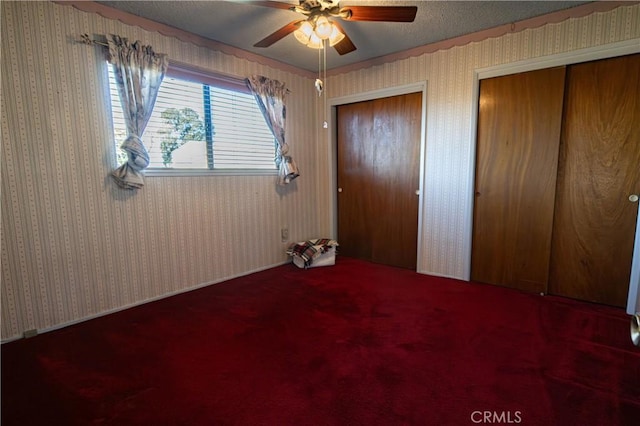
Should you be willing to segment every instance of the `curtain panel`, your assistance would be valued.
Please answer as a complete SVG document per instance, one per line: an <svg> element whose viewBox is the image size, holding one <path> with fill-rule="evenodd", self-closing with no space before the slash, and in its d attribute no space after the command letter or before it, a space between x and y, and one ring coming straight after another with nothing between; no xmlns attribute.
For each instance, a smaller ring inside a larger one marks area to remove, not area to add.
<svg viewBox="0 0 640 426"><path fill-rule="evenodd" d="M286 141L285 133L286 119L286 108L285 99L288 92L284 83L261 76L252 76L247 79L247 85L255 97L258 104L277 142L275 159L278 170L278 185L287 185L294 179L299 176L299 171L297 166L292 157L288 155L289 147Z"/></svg>
<svg viewBox="0 0 640 426"><path fill-rule="evenodd" d="M151 47L143 45L138 41L131 43L125 38L110 34L107 38L109 53L109 61L112 65L127 129L127 136L121 147L127 154L128 161L110 174L122 189L138 189L144 186L143 171L149 164L149 155L142 141L144 130L152 113L160 85L167 70L169 62L166 54L156 54Z"/></svg>

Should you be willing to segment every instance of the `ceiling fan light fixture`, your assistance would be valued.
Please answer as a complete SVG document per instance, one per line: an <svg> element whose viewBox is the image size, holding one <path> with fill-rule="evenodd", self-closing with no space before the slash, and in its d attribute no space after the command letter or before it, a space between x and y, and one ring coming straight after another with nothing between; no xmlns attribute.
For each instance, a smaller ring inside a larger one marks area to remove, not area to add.
<svg viewBox="0 0 640 426"><path fill-rule="evenodd" d="M324 46L323 40L328 40L330 46L333 46L337 44L345 38L345 36L336 25L324 17L320 17L316 23L315 26L309 21L302 22L294 32L294 35L299 42L310 48L318 49L322 49ZM329 30L329 34L325 38L327 27ZM319 19L324 18L322 21Z"/></svg>
<svg viewBox="0 0 640 426"><path fill-rule="evenodd" d="M329 39L333 31L334 25L330 22L326 16L321 16L316 20L315 27L315 33L321 40Z"/></svg>

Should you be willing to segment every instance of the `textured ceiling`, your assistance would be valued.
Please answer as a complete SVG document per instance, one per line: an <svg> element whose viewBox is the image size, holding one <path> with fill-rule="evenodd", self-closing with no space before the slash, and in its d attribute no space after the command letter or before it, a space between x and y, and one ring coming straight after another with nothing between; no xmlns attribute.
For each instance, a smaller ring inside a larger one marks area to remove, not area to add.
<svg viewBox="0 0 640 426"><path fill-rule="evenodd" d="M588 3L584 1L396 1L380 0L363 1L345 0L340 2L341 7L352 5L415 5L418 9L415 21L410 23L364 22L341 22L342 26L357 47L356 51L340 56L331 48L327 55L327 64L329 69L348 65L377 57L507 24ZM99 1L98 3L193 33L197 35L311 71L318 69L318 51L301 45L292 34L266 48L254 48L253 44L290 22L299 19L303 16L291 11L227 1ZM294 0L281 2L296 5Z"/></svg>

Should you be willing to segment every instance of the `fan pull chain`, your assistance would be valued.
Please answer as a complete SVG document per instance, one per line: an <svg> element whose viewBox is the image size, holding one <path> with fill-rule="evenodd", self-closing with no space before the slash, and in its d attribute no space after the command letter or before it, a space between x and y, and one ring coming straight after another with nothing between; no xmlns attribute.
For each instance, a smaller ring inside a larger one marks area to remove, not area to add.
<svg viewBox="0 0 640 426"><path fill-rule="evenodd" d="M323 70L324 74L323 76L323 80L326 86L327 78L327 52L329 45L328 39L325 39L323 45ZM324 117L323 124L323 128L328 129L327 114L327 97L325 92L323 90L323 119Z"/></svg>
<svg viewBox="0 0 640 426"><path fill-rule="evenodd" d="M323 88L323 84L321 72L322 67L321 52L319 48L318 50L318 76L316 80L315 85L319 97L322 96Z"/></svg>
<svg viewBox="0 0 640 426"><path fill-rule="evenodd" d="M323 114L322 112L323 120L323 128L328 128L327 115L326 117L327 101L326 96L324 93L324 81L326 81L326 65L327 67L326 51L328 47L328 41L323 39L323 45L321 49L318 49L318 77L315 82L315 87L318 93L318 97L322 97L323 103L322 101Z"/></svg>

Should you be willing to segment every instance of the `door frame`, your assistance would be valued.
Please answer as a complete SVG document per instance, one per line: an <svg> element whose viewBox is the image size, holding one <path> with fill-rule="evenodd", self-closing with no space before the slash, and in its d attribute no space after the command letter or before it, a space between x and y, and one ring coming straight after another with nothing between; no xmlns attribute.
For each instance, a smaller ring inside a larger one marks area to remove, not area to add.
<svg viewBox="0 0 640 426"><path fill-rule="evenodd" d="M328 129L329 147L328 151L330 170L330 187L332 191L330 202L331 208L330 228L333 235L337 238L338 226L338 197L337 174L337 107L346 104L373 100L388 97L420 92L422 96L421 127L420 136L419 173L418 192L418 216L416 266L417 272L421 272L422 246L423 201L424 175L424 157L426 146L427 81L392 87L328 99Z"/></svg>
<svg viewBox="0 0 640 426"><path fill-rule="evenodd" d="M474 199L478 113L479 91L480 80L490 78L547 68L562 66L632 54L640 53L640 46L637 39L620 42L535 58L489 67L475 69L473 73L471 128L471 148L469 154L471 166L468 171L468 181L467 204L470 208L464 213L468 231L465 236L466 253L465 262L465 280L470 281L471 269ZM627 305L626 312L632 315L640 310L640 210L636 226L636 235L633 253Z"/></svg>

